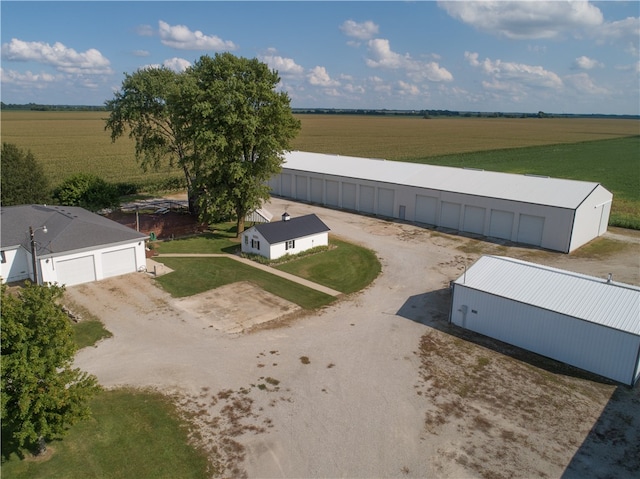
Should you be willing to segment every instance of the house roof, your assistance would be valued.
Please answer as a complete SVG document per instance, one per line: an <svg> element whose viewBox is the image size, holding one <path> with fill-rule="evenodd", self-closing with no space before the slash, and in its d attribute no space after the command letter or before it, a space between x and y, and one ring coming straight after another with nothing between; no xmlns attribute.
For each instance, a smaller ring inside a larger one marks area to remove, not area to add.
<svg viewBox="0 0 640 479"><path fill-rule="evenodd" d="M438 166L414 163L295 151L286 153L283 168L287 169L388 183L412 186L429 189L454 192L478 196L503 199L528 203L575 209L598 187L604 189L599 183L526 175L503 173L472 169Z"/></svg>
<svg viewBox="0 0 640 479"><path fill-rule="evenodd" d="M63 206L28 205L0 207L0 241L2 249L21 246L30 251L30 242L29 227L33 228L39 256L55 255L112 244L124 243L146 239L147 236L130 228L79 207ZM47 229L46 234L42 229L45 225Z"/></svg>
<svg viewBox="0 0 640 479"><path fill-rule="evenodd" d="M253 227L271 244L275 244L329 231L330 229L314 214L304 215L306 216L292 217L286 221L282 221L260 224Z"/></svg>
<svg viewBox="0 0 640 479"><path fill-rule="evenodd" d="M466 271L455 283L473 289L595 323L640 336L640 291L639 287L523 261L512 258L493 256L483 256Z"/></svg>

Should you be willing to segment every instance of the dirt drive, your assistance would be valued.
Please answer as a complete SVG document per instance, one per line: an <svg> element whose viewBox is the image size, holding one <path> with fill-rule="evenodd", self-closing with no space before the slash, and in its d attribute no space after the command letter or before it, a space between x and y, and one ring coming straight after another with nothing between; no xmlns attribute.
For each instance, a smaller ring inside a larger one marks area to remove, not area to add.
<svg viewBox="0 0 640 479"><path fill-rule="evenodd" d="M316 212L331 229L333 234L375 250L383 266L382 274L367 290L344 298L316 313L301 316L294 307L244 284L180 300L174 299L155 286L151 275L141 273L67 289L70 300L87 308L102 319L114 336L78 353L75 365L95 375L106 388L129 386L157 389L175 397L184 410L195 414L197 429L194 440L208 451L224 477L274 478L361 477L532 478L634 477L640 469L640 388L630 389L448 325L449 283L482 254L507 255L606 278L609 272L619 281L640 285L640 237L614 231L607 239L614 252L599 256L567 255L491 243L416 227L273 198L267 209L276 215L286 210L293 216ZM252 331L242 327L245 318L261 314L289 318ZM251 307L242 304L257 296Z"/></svg>

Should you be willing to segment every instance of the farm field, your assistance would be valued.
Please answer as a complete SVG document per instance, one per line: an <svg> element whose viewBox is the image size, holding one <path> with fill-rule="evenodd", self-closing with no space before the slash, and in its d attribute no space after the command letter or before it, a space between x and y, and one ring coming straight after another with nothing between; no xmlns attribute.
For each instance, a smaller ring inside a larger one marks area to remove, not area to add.
<svg viewBox="0 0 640 479"><path fill-rule="evenodd" d="M324 115L298 115L302 122L302 129L292 146L298 150L456 166L464 166L516 173L529 173L600 182L614 193L612 224L640 228L640 138L640 122L636 120L576 118L566 119L448 118L427 120L413 117L383 117ZM169 177L180 177L180 172L167 170L144 173L134 159L134 143L126 137L112 143L108 131L103 130L107 112L42 112L4 111L1 118L2 140L32 151L38 160L42 162L54 186L72 174L80 172L94 173L108 181L144 184L157 183Z"/></svg>

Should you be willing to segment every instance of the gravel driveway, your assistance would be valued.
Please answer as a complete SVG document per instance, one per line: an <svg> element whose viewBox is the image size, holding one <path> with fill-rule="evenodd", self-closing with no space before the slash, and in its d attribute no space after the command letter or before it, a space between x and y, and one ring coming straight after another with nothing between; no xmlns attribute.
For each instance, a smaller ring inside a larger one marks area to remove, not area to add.
<svg viewBox="0 0 640 479"><path fill-rule="evenodd" d="M491 417L502 429L483 428L478 413L447 416L444 399L453 392L435 388L433 378L437 371L425 375L424 337L431 338L448 347L462 340L445 332L448 309L448 284L482 253L506 254L604 277L613 268L616 280L639 284L637 246L605 263L566 255L491 244L411 226L273 198L267 209L276 215L286 210L293 216L316 212L331 229L331 233L375 250L383 266L381 275L367 290L343 299L313 315L290 315L287 320L248 333L234 334L215 326L213 317L179 303L155 286L151 277L142 273L67 289L71 300L93 311L115 336L78 353L75 365L97 376L104 387L134 386L154 388L175 396L185 410L196 411L202 446L209 449L226 476L271 477L526 477L560 477L570 463L577 472L584 463L575 458L593 451L584 448L590 431L615 392L622 410L633 404L632 422L640 430L638 390L624 392L610 384L570 376L569 381L587 384L581 409L568 411L572 418L564 445L542 426L533 431L530 447L524 447L504 430L516 430L517 417ZM512 451L493 465L488 458L496 453L485 445L490 441ZM466 341L464 350L477 355L485 346ZM427 420L434 411L444 414L435 430ZM514 376L513 385L526 396L527 381ZM496 365L504 355L491 350L487 354ZM491 412L480 403L464 405L472 410ZM436 355L429 362L448 361ZM623 468L616 477L625 477ZM451 370L442 374L459 374Z"/></svg>

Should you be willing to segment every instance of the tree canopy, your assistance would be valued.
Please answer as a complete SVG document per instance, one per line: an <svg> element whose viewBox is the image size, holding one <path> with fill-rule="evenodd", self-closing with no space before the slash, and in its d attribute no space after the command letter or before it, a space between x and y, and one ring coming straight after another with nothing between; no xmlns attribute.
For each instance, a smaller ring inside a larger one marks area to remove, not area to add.
<svg viewBox="0 0 640 479"><path fill-rule="evenodd" d="M42 452L45 440L62 437L70 426L89 415L87 402L98 390L96 378L71 366L76 349L70 322L58 303L65 289L54 285L40 286L28 283L16 294L8 294L6 285L1 285L2 307L1 349L0 363L1 375L1 410L2 428L8 432L16 447L27 447L38 452Z"/></svg>
<svg viewBox="0 0 640 479"><path fill-rule="evenodd" d="M244 230L244 216L270 196L266 181L281 169L284 152L290 149L290 142L300 129L300 123L292 114L288 94L275 91L280 81L278 74L256 59L248 59L226 53L202 57L192 66L179 74L163 68L148 68L126 76L121 90L106 105L111 112L106 124L114 141L128 131L136 143L136 155L143 167L157 167L164 163L182 168L189 191L190 204L196 207L202 221L236 217L238 235Z"/></svg>
<svg viewBox="0 0 640 479"><path fill-rule="evenodd" d="M75 206L79 206L92 211L97 211L104 208L111 208L119 205L119 194L117 186L109 183L97 176L85 173L79 173L68 178L61 183L53 192L53 197L60 205Z"/></svg>
<svg viewBox="0 0 640 479"><path fill-rule="evenodd" d="M50 198L49 182L42 166L36 159L30 150L26 151L18 147L14 144L3 142L0 158L1 183L0 188L0 205L5 206L28 204L46 204Z"/></svg>

